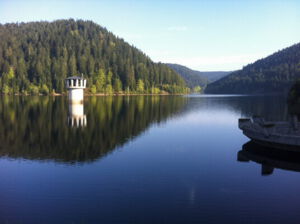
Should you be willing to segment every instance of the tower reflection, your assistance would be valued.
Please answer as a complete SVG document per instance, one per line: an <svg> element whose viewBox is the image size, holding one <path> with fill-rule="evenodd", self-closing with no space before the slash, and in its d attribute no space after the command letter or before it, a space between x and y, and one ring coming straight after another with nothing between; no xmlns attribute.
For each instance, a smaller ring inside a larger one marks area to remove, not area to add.
<svg viewBox="0 0 300 224"><path fill-rule="evenodd" d="M69 106L68 121L68 125L72 127L86 127L87 125L87 119L85 114L84 113L84 104L82 103L71 103L71 101L70 100Z"/></svg>

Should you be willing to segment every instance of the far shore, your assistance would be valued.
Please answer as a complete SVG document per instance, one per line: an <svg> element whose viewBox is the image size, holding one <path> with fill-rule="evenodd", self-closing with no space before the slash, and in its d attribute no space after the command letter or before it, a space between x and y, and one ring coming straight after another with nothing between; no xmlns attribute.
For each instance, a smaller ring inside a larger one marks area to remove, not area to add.
<svg viewBox="0 0 300 224"><path fill-rule="evenodd" d="M138 93L128 93L130 94L122 93L116 93L112 94L98 93L94 94L90 93L86 93L83 95L88 96L166 96L183 95L187 95L190 93L179 93L175 94L167 93L161 93L157 94L145 93L142 94ZM3 96L67 96L67 93L53 93L49 94L39 94L35 95L27 94L0 94Z"/></svg>

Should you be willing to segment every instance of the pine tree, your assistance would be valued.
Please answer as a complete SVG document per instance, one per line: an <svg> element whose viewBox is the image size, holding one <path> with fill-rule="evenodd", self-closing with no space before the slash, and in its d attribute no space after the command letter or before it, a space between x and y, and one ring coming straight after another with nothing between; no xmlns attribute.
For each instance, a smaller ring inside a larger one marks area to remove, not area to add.
<svg viewBox="0 0 300 224"><path fill-rule="evenodd" d="M137 92L140 93L144 93L145 89L144 88L144 83L142 79L139 79L137 85Z"/></svg>
<svg viewBox="0 0 300 224"><path fill-rule="evenodd" d="M106 92L105 91L106 85L106 79L105 74L103 69L99 69L98 74L96 78L95 87L96 85L96 91L102 93Z"/></svg>
<svg viewBox="0 0 300 224"><path fill-rule="evenodd" d="M119 78L116 78L114 82L114 87L113 88L116 93L118 93L122 92L122 83Z"/></svg>

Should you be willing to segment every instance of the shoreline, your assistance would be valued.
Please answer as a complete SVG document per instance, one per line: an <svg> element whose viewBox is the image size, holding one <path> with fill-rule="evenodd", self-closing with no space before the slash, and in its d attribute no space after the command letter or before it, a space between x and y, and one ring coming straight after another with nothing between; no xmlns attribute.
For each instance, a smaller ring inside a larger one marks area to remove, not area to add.
<svg viewBox="0 0 300 224"><path fill-rule="evenodd" d="M189 94L187 93L179 93L175 94L165 93L156 94L146 93L142 94L136 93L132 93L128 94L124 93L117 94L117 93L112 94L96 93L97 94L86 93L85 96L175 96L175 95L177 96L182 95L180 96L187 95ZM42 94L33 95L27 94L0 94L2 96L67 96L67 93L53 93L49 94L46 94L48 95Z"/></svg>

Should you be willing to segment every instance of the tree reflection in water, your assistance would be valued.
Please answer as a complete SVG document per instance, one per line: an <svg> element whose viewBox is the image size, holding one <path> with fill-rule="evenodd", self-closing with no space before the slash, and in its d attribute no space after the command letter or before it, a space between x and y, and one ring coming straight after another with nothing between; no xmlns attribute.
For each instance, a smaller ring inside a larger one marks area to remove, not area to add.
<svg viewBox="0 0 300 224"><path fill-rule="evenodd" d="M139 135L144 131L153 123L159 123L179 113L186 104L188 98L177 96L146 96L114 97L86 97L84 104L84 115L87 123L76 127L68 125L73 114L72 107L68 108L68 103L66 97L2 97L0 104L0 118L1 122L0 131L0 156L6 156L12 158L21 158L39 160L53 160L57 162L75 163L78 162L90 162L106 155L117 147L123 145L128 141Z"/></svg>

